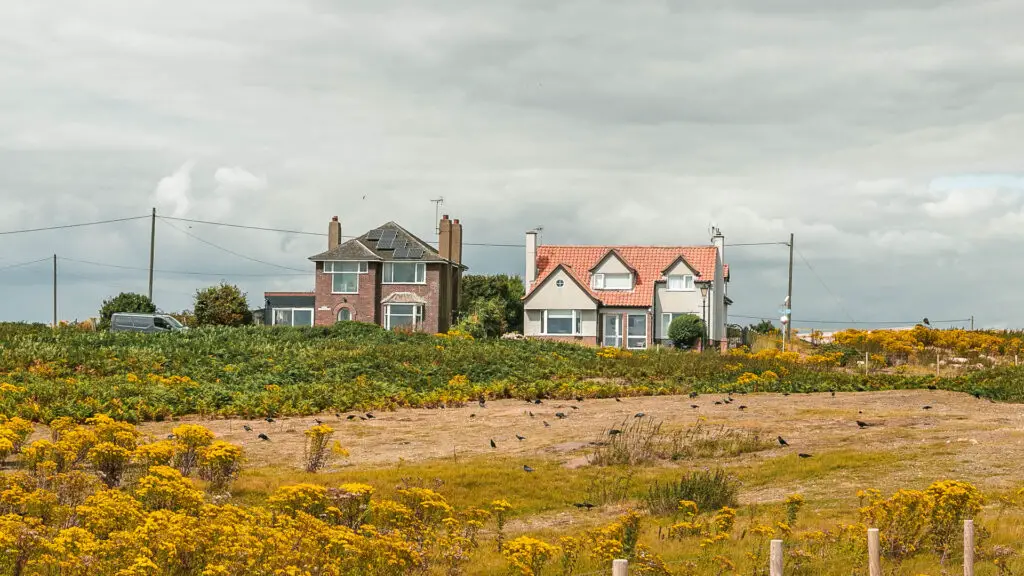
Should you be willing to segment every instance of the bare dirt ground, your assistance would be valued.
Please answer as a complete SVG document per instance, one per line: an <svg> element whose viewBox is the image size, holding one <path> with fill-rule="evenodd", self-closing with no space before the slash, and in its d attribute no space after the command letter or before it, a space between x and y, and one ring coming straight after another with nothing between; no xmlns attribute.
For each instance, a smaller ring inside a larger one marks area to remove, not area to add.
<svg viewBox="0 0 1024 576"><path fill-rule="evenodd" d="M993 488L1006 488L1024 479L1024 413L1019 405L993 403L966 395L940 391L895 391L891 392L794 395L766 394L737 395L731 404L714 405L725 395L703 395L697 399L675 396L569 401L546 401L539 405L514 400L490 401L483 408L475 403L456 409L404 409L394 412L375 412L373 418L347 420L348 414L279 419L272 423L261 420L182 420L202 423L223 439L243 445L252 466L300 466L304 432L318 418L337 430L336 438L351 452L350 466L375 467L453 456L464 457L487 455L548 457L573 467L583 462L589 442L641 412L670 428L692 425L701 414L711 423L757 430L772 439L781 434L791 445L789 449L778 448L729 461L735 465L755 465L799 452L821 455L829 453L887 453L894 464L883 470L870 470L869 476L886 476L893 484L944 476L969 479ZM143 432L158 438L167 435L178 422L142 424ZM772 485L750 494L755 499L774 497ZM818 488L835 490L835 476ZM257 440L258 433L266 433L270 441ZM857 419L871 425L860 430Z"/></svg>

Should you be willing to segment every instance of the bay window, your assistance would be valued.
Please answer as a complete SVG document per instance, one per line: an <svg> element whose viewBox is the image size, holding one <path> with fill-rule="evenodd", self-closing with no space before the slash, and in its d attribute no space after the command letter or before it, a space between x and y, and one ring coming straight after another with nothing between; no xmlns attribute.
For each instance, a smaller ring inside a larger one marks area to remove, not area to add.
<svg viewBox="0 0 1024 576"><path fill-rule="evenodd" d="M414 329L418 327L423 321L423 306L418 304L388 304L384 306L385 318L385 328L389 330L399 327L408 327Z"/></svg>
<svg viewBox="0 0 1024 576"><path fill-rule="evenodd" d="M578 310L544 310L542 332L544 335L582 335L582 311Z"/></svg>
<svg viewBox="0 0 1024 576"><path fill-rule="evenodd" d="M313 326L313 308L273 308L272 325L297 326Z"/></svg>
<svg viewBox="0 0 1024 576"><path fill-rule="evenodd" d="M422 262L385 262L383 272L383 283L388 284L426 284L426 264Z"/></svg>
<svg viewBox="0 0 1024 576"><path fill-rule="evenodd" d="M337 294L357 294L359 291L359 275L367 273L368 266L366 262L354 262L326 261L323 268L324 273L332 276L332 293Z"/></svg>
<svg viewBox="0 0 1024 576"><path fill-rule="evenodd" d="M627 317L627 348L632 349L643 349L647 347L647 314L629 314Z"/></svg>

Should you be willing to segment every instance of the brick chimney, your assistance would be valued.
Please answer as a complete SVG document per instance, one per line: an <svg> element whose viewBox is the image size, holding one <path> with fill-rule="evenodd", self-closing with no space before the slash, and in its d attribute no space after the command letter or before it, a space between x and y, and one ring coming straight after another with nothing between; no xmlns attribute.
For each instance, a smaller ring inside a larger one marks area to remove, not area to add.
<svg viewBox="0 0 1024 576"><path fill-rule="evenodd" d="M328 250L332 250L340 245L342 238L342 228L338 216L333 216L329 224L328 233Z"/></svg>
<svg viewBox="0 0 1024 576"><path fill-rule="evenodd" d="M444 214L439 223L438 250L440 257L450 260L452 259L452 222L447 214Z"/></svg>
<svg viewBox="0 0 1024 576"><path fill-rule="evenodd" d="M462 264L461 260L463 248L463 241L462 237L463 233L462 226L459 219L453 219L452 228L450 241L451 245L451 255L450 260L457 264Z"/></svg>

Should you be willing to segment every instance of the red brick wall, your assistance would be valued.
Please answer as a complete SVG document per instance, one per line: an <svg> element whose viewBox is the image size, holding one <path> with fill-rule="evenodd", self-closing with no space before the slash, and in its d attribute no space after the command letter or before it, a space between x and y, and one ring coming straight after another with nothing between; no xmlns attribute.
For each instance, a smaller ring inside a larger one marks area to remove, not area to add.
<svg viewBox="0 0 1024 576"><path fill-rule="evenodd" d="M597 338L593 336L560 336L539 335L535 336L530 336L531 339L546 340L574 344L593 346L598 346Z"/></svg>
<svg viewBox="0 0 1024 576"><path fill-rule="evenodd" d="M344 307L350 308L353 321L381 324L381 320L379 308L379 288L378 279L380 272L380 263L369 262L367 273L359 276L359 294L332 294L332 274L323 274L323 262L316 262L315 292L315 317L314 324L318 326L328 326L336 323L338 311ZM321 310L325 305L329 310Z"/></svg>
<svg viewBox="0 0 1024 576"><path fill-rule="evenodd" d="M423 324L421 330L430 333L438 333L441 327L447 329L447 322L439 323L439 289L441 282L440 276L443 265L428 263L426 267L426 284L381 284L379 301L386 299L391 294L397 292L406 292L416 294L428 302L424 307ZM384 317L382 310L379 323L383 325Z"/></svg>

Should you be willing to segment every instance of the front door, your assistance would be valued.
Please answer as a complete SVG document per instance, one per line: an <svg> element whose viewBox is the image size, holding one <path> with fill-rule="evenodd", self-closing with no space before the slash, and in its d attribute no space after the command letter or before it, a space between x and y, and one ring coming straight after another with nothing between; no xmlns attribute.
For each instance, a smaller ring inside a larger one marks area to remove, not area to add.
<svg viewBox="0 0 1024 576"><path fill-rule="evenodd" d="M621 315L613 314L603 314L603 338L602 345L608 347L621 348L623 343L622 336L622 319Z"/></svg>

